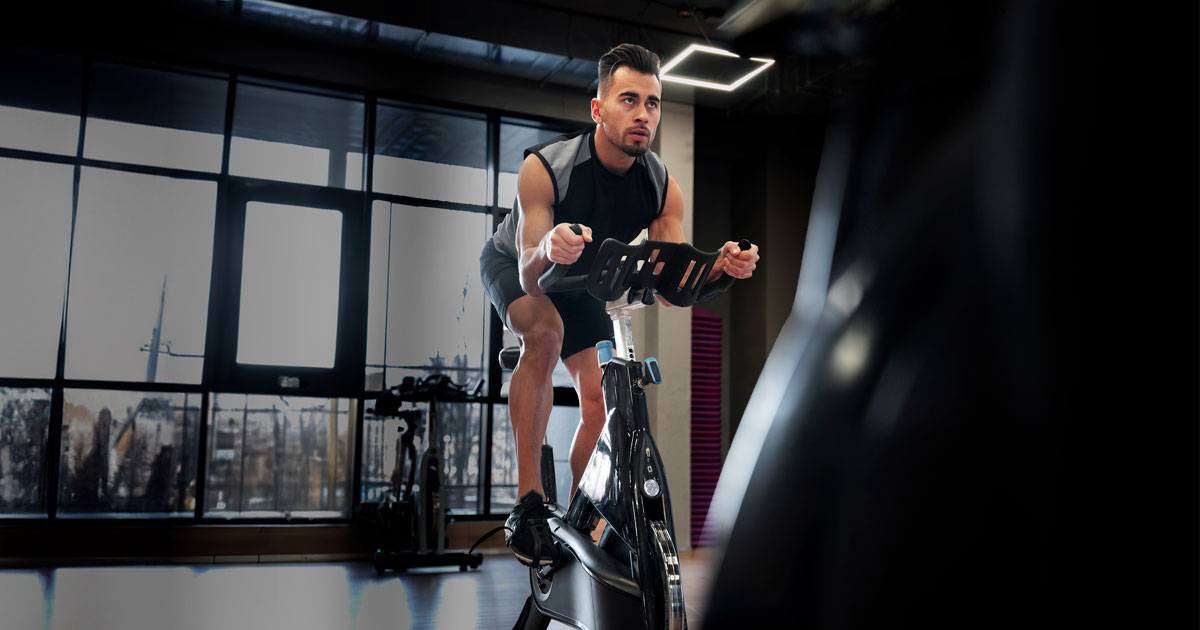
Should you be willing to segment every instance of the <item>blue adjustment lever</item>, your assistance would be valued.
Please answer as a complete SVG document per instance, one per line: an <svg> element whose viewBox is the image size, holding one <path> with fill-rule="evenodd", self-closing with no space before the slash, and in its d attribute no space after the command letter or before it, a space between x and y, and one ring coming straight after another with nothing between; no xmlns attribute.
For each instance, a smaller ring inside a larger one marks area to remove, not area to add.
<svg viewBox="0 0 1200 630"><path fill-rule="evenodd" d="M646 364L650 382L654 384L662 384L662 376L659 364L656 358L651 357L646 359Z"/></svg>

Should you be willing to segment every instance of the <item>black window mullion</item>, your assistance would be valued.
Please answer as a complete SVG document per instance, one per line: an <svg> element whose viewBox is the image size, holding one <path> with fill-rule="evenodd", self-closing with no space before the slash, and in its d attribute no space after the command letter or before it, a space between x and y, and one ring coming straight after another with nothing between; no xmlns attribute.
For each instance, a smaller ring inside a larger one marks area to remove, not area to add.
<svg viewBox="0 0 1200 630"><path fill-rule="evenodd" d="M483 458L481 469L482 484L480 513L485 515L491 513L492 480L491 476L492 456L492 435L494 424L494 404L490 402L498 398L502 379L502 372L496 359L503 341L503 330L498 316L489 304L486 309L488 315L489 343L484 363L487 367L488 390L486 394L489 402L485 406L485 416L481 454ZM489 193L493 223L493 232L497 224L500 136L500 116L492 112L488 118L488 173L490 185Z"/></svg>
<svg viewBox="0 0 1200 630"><path fill-rule="evenodd" d="M236 91L239 75L235 72L230 74L228 83L225 115L223 136L224 138L223 143L220 176L223 178L229 176L229 168L232 138L232 133L234 117L234 109L236 98Z"/></svg>
<svg viewBox="0 0 1200 630"><path fill-rule="evenodd" d="M46 445L46 452L43 458L44 471L43 475L44 485L42 491L43 499L47 517L52 520L57 518L58 489L60 476L61 444L64 393L61 384L56 384L51 391L51 403L49 428Z"/></svg>
<svg viewBox="0 0 1200 630"><path fill-rule="evenodd" d="M201 392L201 408L198 426L197 444L196 485L196 490L193 520L199 522L204 515L207 480L208 442L208 425L211 395L207 392Z"/></svg>
<svg viewBox="0 0 1200 630"><path fill-rule="evenodd" d="M227 81L226 107L223 129L223 141L220 171L218 175L218 186L216 218L214 229L213 258L210 275L210 305L207 322L205 366L202 371L201 382L204 386L201 394L202 398L197 440L196 489L193 522L200 522L204 516L205 502L207 493L208 431L211 398L208 363L215 359L207 349L220 346L212 344L213 326L213 301L222 301L212 286L219 269L225 269L223 262L217 260L219 253L226 251L220 246L229 230L222 228L227 222L228 213L223 210L223 204L228 203L228 178L232 138L233 119L238 73L231 72Z"/></svg>
<svg viewBox="0 0 1200 630"><path fill-rule="evenodd" d="M45 470L45 505L49 519L57 519L58 490L61 465L61 443L63 424L63 416L65 365L65 350L70 289L70 280L73 261L74 239L77 221L83 150L88 113L88 102L92 58L84 58L80 99L80 121L77 140L77 148L74 161L71 218L69 234L67 276L64 286L63 305L61 312L60 333L56 363L55 381L51 397L51 415L45 455L43 459Z"/></svg>
<svg viewBox="0 0 1200 630"><path fill-rule="evenodd" d="M372 241L373 219L371 190L373 186L373 157L375 149L376 100L374 95L367 95L365 105L365 122L363 144L365 148L363 182L363 193L362 209L365 224L363 250L368 252L368 268L367 277L369 278L370 245ZM354 507L360 503L362 488L363 445L365 441L365 422L364 417L367 393L365 391L366 355L369 350L364 347L362 363L358 372L362 377L355 421L355 430L353 434L352 455L353 463L349 472L351 479L351 492L349 503L351 518L355 512ZM364 310L364 322L369 320L369 312ZM369 330L365 330L364 336L369 339ZM367 302L369 306L369 285Z"/></svg>

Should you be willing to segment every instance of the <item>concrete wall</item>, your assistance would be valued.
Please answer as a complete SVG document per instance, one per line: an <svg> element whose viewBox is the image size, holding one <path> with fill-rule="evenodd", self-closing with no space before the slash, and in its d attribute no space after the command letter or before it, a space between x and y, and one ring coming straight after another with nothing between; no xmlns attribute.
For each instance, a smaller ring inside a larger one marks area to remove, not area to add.
<svg viewBox="0 0 1200 630"><path fill-rule="evenodd" d="M696 223L693 242L702 249L714 249L728 240L746 238L759 245L761 260L753 278L736 283L726 294L698 306L723 317L722 416L724 455L778 333L792 308L816 175L822 149L825 121L823 116L780 118L744 117L699 107L695 116Z"/></svg>
<svg viewBox="0 0 1200 630"><path fill-rule="evenodd" d="M656 356L663 368L663 383L647 389L652 432L663 458L670 490L676 530L676 546L680 549L690 549L691 400L691 309L660 306L643 309L634 314L634 331L639 360ZM694 223L694 113L692 105L668 102L663 103L662 115L655 150L667 166L668 172L680 186L684 200L684 236L691 242Z"/></svg>

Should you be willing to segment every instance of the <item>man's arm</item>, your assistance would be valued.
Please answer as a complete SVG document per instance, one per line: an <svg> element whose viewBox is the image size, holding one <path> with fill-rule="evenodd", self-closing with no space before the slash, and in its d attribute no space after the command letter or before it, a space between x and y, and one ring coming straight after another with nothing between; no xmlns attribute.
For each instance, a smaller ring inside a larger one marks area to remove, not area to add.
<svg viewBox="0 0 1200 630"><path fill-rule="evenodd" d="M583 235L575 235L566 223L554 226L554 187L549 173L537 155L531 154L523 162L518 181L518 194L521 207L516 235L517 241L519 276L522 288L528 295L539 296L545 294L537 287L537 280L552 263L570 264L578 260L586 243L591 241L591 229L583 225Z"/></svg>
<svg viewBox="0 0 1200 630"><path fill-rule="evenodd" d="M682 191L673 177L669 177L666 200L663 211L648 228L648 235L651 240L674 242L681 242L685 241L682 223L684 214L684 205ZM752 245L750 250L743 251L738 248L737 243L728 240L723 246L719 257L705 282L709 284L720 279L723 272L735 278L742 279L751 277L759 258L757 245Z"/></svg>

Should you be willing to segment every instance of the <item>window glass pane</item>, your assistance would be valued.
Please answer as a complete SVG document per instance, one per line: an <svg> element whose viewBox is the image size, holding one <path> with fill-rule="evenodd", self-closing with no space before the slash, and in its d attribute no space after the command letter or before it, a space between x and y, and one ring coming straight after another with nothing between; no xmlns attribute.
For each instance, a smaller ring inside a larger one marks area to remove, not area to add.
<svg viewBox="0 0 1200 630"><path fill-rule="evenodd" d="M491 436L491 469L489 473L491 478L491 511L496 514L509 513L517 501L518 473L515 436L512 428L507 404L493 405L493 420Z"/></svg>
<svg viewBox="0 0 1200 630"><path fill-rule="evenodd" d="M59 501L60 514L95 515L110 513L154 513L162 515L187 516L193 514L201 395L185 393L139 392L68 389L64 391L62 447Z"/></svg>
<svg viewBox="0 0 1200 630"><path fill-rule="evenodd" d="M227 81L156 70L137 68L97 62L93 66L84 149L84 157L128 163L211 172L220 172L226 104Z"/></svg>
<svg viewBox="0 0 1200 630"><path fill-rule="evenodd" d="M43 500L44 460L50 417L51 394L50 389L0 388L0 517L15 514L46 513Z"/></svg>
<svg viewBox="0 0 1200 630"><path fill-rule="evenodd" d="M249 202L246 210L237 359L238 363L330 368L334 365L337 329L342 215L338 211L307 207Z"/></svg>
<svg viewBox="0 0 1200 630"><path fill-rule="evenodd" d="M483 205L488 203L487 160L487 120L399 107L380 105L378 111L373 180L374 191L435 200Z"/></svg>
<svg viewBox="0 0 1200 630"><path fill-rule="evenodd" d="M83 64L81 58L8 46L0 48L0 95L0 146L63 155L76 155L78 144Z"/></svg>
<svg viewBox="0 0 1200 630"><path fill-rule="evenodd" d="M491 489L491 509L493 513L509 513L517 500L518 477L515 440L507 405L494 405L492 438ZM564 507L569 504L572 485L572 475L569 461L571 441L579 421L579 407L555 406L551 411L546 437L554 452L556 485L558 491L557 502Z"/></svg>
<svg viewBox="0 0 1200 630"><path fill-rule="evenodd" d="M64 297L66 286L73 183L73 166L0 158L0 229L0 296L0 323L0 376L50 378L55 376Z"/></svg>
<svg viewBox="0 0 1200 630"><path fill-rule="evenodd" d="M411 484L414 497L420 490L420 467L416 467L418 478L412 479L411 459L402 445L411 440L418 464L429 446L428 403L405 403L399 416L366 415L361 482L363 502L380 502L389 490L405 501L404 491ZM479 509L479 466L481 461L480 438L484 409L482 405L469 403L438 403L438 432L443 469L443 504L454 513L476 514ZM400 447L401 459L397 461L398 443Z"/></svg>
<svg viewBox="0 0 1200 630"><path fill-rule="evenodd" d="M66 378L81 379L199 383L203 367L217 186L215 182L187 180L91 168L82 169L67 319Z"/></svg>
<svg viewBox="0 0 1200 630"><path fill-rule="evenodd" d="M243 83L238 83L236 96L229 172L235 175L355 190L362 190L363 137L365 104L350 99L304 93Z"/></svg>
<svg viewBox="0 0 1200 630"><path fill-rule="evenodd" d="M483 407L478 404L456 403L438 403L439 436L442 441L441 447L445 473L443 502L452 513L477 513L479 509L479 485L480 443Z"/></svg>
<svg viewBox="0 0 1200 630"><path fill-rule="evenodd" d="M371 287L368 348L379 348L385 344L382 333L386 332L386 385L397 385L402 374L396 370L430 367L464 370L476 377L482 373L487 299L480 285L478 255L488 235L488 216L480 213L414 207L377 202L373 209L372 242L380 247L389 247L387 256L372 253ZM381 370L378 350L369 351L368 372ZM379 233L390 229L390 240ZM386 315L386 326L378 325ZM386 297L379 296L386 289Z"/></svg>
<svg viewBox="0 0 1200 630"><path fill-rule="evenodd" d="M562 130L546 129L503 122L500 126L500 154L498 178L498 193L496 205L503 208L512 208L517 192L518 175L524 159L524 150L567 132Z"/></svg>
<svg viewBox="0 0 1200 630"><path fill-rule="evenodd" d="M233 394L216 394L210 411L208 477L205 507L208 516L247 517L336 517L349 515L350 438L357 412L355 400Z"/></svg>

